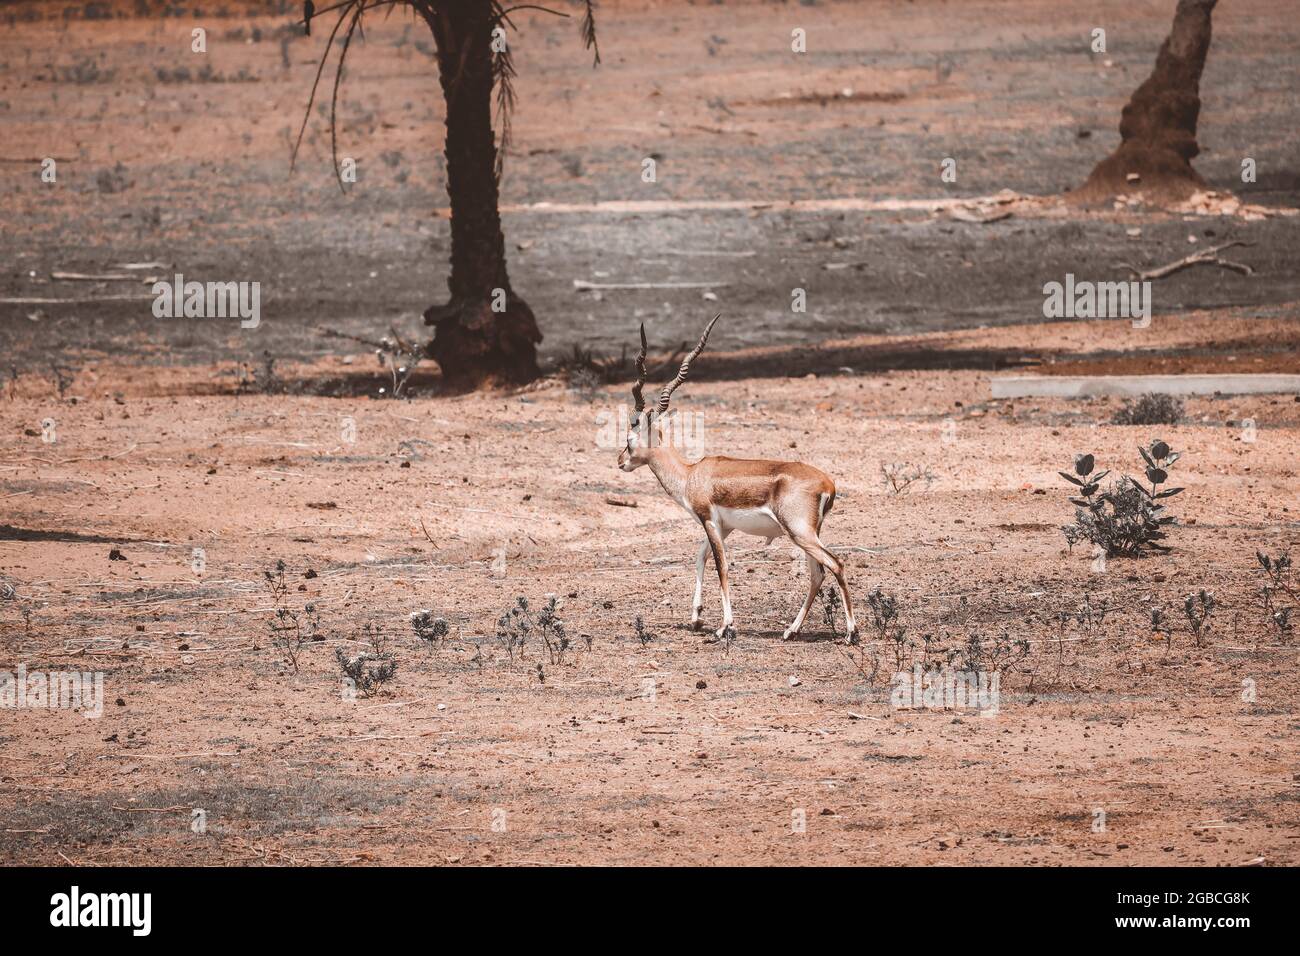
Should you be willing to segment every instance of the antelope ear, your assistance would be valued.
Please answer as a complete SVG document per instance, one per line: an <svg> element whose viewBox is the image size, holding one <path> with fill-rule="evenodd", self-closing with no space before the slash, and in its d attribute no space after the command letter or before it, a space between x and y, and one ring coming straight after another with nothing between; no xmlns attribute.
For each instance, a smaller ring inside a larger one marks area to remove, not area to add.
<svg viewBox="0 0 1300 956"><path fill-rule="evenodd" d="M654 418L654 425L660 446L668 443L664 440L671 436L673 425L676 419L676 411L672 410Z"/></svg>

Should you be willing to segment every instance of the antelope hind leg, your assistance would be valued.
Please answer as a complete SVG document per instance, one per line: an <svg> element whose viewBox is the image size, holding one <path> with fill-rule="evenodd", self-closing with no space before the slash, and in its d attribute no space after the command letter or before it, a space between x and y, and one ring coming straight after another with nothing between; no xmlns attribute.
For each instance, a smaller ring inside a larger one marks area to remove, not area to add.
<svg viewBox="0 0 1300 956"><path fill-rule="evenodd" d="M824 570L821 564L811 555L805 554L809 579L809 590L806 600L794 619L784 633L783 640L788 640L801 631L809 611L820 589L824 576Z"/></svg>

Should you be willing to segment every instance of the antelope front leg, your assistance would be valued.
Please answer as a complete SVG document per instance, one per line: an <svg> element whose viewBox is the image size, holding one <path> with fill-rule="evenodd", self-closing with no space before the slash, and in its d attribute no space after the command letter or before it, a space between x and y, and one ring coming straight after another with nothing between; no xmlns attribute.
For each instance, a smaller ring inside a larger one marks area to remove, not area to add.
<svg viewBox="0 0 1300 956"><path fill-rule="evenodd" d="M714 520L710 519L703 523L714 558L720 584L723 615L722 625L716 633L717 639L724 639L726 632L733 624L732 610L729 593L727 566L724 545L724 537Z"/></svg>
<svg viewBox="0 0 1300 956"><path fill-rule="evenodd" d="M706 539L702 543L697 557L696 568L696 582L692 606L692 613L690 625L693 630L701 630L703 625L701 616L703 610L702 595L704 574L708 555L710 548L710 543L706 535Z"/></svg>

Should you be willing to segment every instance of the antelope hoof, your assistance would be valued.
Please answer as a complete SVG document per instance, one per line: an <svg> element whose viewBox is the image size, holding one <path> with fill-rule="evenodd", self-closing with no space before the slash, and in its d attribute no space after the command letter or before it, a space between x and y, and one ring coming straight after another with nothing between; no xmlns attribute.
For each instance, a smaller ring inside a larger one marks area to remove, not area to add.
<svg viewBox="0 0 1300 956"><path fill-rule="evenodd" d="M783 641L787 641L791 640L794 635L798 633L795 629L791 628L787 628L783 635Z"/></svg>
<svg viewBox="0 0 1300 956"><path fill-rule="evenodd" d="M718 641L734 640L736 636L736 632L733 626L727 625L720 628L715 632L715 636Z"/></svg>
<svg viewBox="0 0 1300 956"><path fill-rule="evenodd" d="M860 642L860 633L858 629L855 628L847 634L845 642L846 644L851 645L856 644Z"/></svg>
<svg viewBox="0 0 1300 956"><path fill-rule="evenodd" d="M695 609L695 616L693 616L690 622L690 628L694 631L700 631L704 629L703 621L700 616L704 608L700 607Z"/></svg>

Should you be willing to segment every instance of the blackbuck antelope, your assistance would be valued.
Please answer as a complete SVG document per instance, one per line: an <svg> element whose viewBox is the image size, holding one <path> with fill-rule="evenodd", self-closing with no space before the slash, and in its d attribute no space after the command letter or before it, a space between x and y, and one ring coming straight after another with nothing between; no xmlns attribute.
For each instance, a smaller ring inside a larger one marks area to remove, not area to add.
<svg viewBox="0 0 1300 956"><path fill-rule="evenodd" d="M771 540L785 534L806 553L808 572L808 595L802 607L783 635L786 640L799 632L818 593L826 570L833 575L845 608L849 643L856 639L857 631L842 562L825 547L819 537L821 526L835 499L835 483L822 471L803 463L710 456L691 463L666 440L664 418L674 391L686 380L692 361L700 355L719 314L708 324L695 348L685 357L675 378L663 388L655 405L648 408L644 400L647 342L643 324L640 333L640 352L636 362L638 378L632 389L636 414L617 464L627 473L647 464L666 492L701 524L705 537L697 557L691 627L701 629L703 579L708 553L712 552L721 590L723 621L716 634L721 639L733 625L724 541L734 530Z"/></svg>

